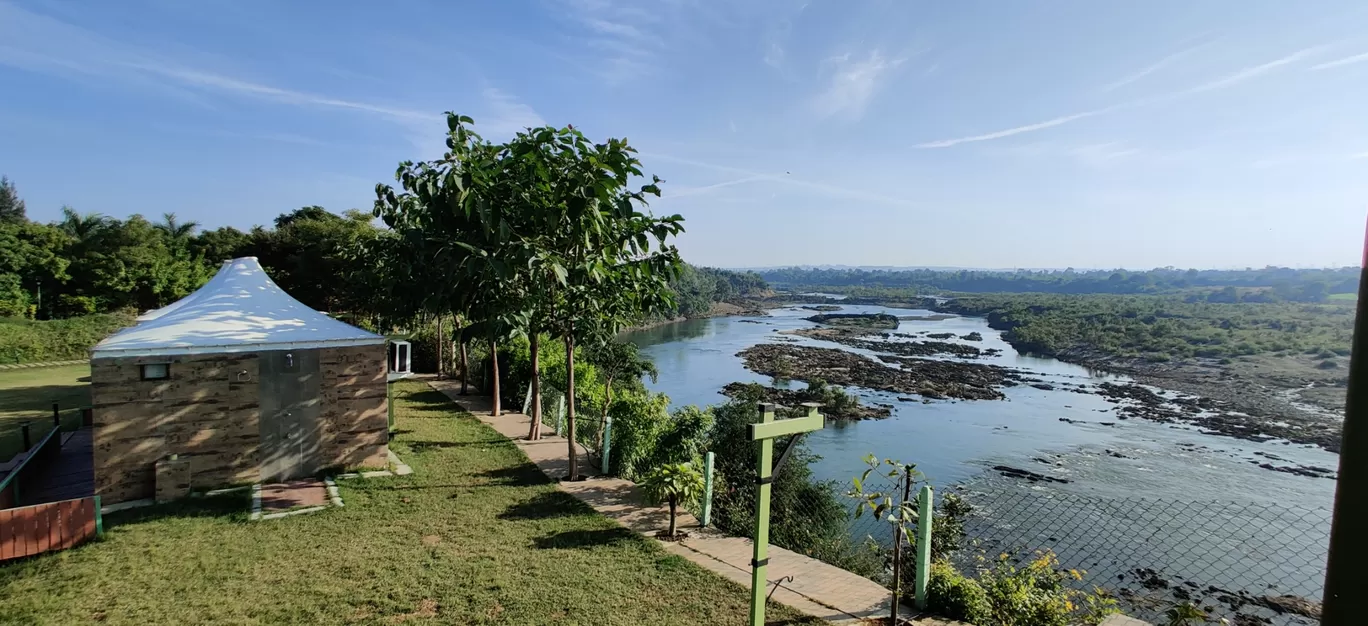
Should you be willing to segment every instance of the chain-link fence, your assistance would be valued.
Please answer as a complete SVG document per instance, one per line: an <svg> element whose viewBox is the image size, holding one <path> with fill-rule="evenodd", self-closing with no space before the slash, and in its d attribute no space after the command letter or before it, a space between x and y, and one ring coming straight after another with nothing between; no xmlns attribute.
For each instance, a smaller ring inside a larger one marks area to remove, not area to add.
<svg viewBox="0 0 1368 626"><path fill-rule="evenodd" d="M601 457L601 434L603 430L602 407L596 403L581 398L576 406L576 439L586 450L596 463ZM566 394L560 389L543 381L540 387L541 421L544 433L549 433L564 436L568 433L568 411ZM522 413L532 416L530 385L523 397Z"/></svg>
<svg viewBox="0 0 1368 626"><path fill-rule="evenodd" d="M1192 603L1215 622L1222 618L1240 626L1315 624L1322 592L1331 513L1325 509L1294 507L1272 502L1208 502L1091 496L1008 484L937 491L932 552L972 577L1003 559L1018 565L1053 552L1060 571L1074 571L1065 584L1090 593L1100 589L1115 600L1122 613L1156 623L1168 623L1164 613L1182 603ZM771 522L771 542L887 584L891 581L892 525L868 513L855 517L856 500L848 496L850 482L785 481L784 473L801 469L783 466L776 475ZM738 535L752 534L753 486L745 480L740 486L726 485L714 497L713 521L721 530ZM862 484L863 492L892 495L896 503L904 492L900 479L873 472ZM911 575L905 575L904 591L912 589Z"/></svg>
<svg viewBox="0 0 1368 626"><path fill-rule="evenodd" d="M1045 549L1056 553L1062 567L1078 570L1082 578L1074 583L1085 589L1100 588L1115 596L1125 614L1157 621L1170 606L1189 601L1215 619L1226 618L1233 623L1314 624L1323 587L1331 514L1330 510L1294 507L1270 502L1208 502L1130 498L1107 498L1048 491L1003 489L966 491L961 496L973 509L964 517L965 545L955 559L968 568L974 555L1024 557Z"/></svg>

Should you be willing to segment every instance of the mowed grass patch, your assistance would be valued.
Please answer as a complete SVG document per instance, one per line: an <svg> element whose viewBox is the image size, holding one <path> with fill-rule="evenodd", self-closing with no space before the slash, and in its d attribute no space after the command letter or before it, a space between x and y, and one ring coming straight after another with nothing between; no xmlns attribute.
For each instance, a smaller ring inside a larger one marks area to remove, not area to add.
<svg viewBox="0 0 1368 626"><path fill-rule="evenodd" d="M61 366L0 370L0 461L8 460L22 449L21 423L31 421L31 440L34 444L52 428L51 407L54 401L61 406L64 428L69 429L80 427L80 408L90 405L89 384L90 368L88 364Z"/></svg>
<svg viewBox="0 0 1368 626"><path fill-rule="evenodd" d="M392 447L416 472L411 476L340 481L345 508L263 522L248 522L246 496L213 498L107 516L105 540L0 568L0 623L61 624L315 623L320 624L745 624L748 610L748 591L663 550L657 543L626 530L554 487L514 445L418 381L403 381L395 391L398 436ZM813 623L780 606L771 606L770 616L777 623Z"/></svg>

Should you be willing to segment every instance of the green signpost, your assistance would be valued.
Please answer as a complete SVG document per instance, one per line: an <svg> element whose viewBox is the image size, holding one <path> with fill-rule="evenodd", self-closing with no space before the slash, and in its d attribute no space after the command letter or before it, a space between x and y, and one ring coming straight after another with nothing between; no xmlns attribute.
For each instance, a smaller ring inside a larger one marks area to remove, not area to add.
<svg viewBox="0 0 1368 626"><path fill-rule="evenodd" d="M760 452L757 475L756 529L754 543L750 624L754 626L763 626L764 622L767 580L766 574L771 495L773 476L773 447L775 438L820 430L824 425L824 417L817 412L817 405L808 404L808 415L798 418L775 421L774 404L762 402L759 406L761 422L749 425L750 440L760 442Z"/></svg>

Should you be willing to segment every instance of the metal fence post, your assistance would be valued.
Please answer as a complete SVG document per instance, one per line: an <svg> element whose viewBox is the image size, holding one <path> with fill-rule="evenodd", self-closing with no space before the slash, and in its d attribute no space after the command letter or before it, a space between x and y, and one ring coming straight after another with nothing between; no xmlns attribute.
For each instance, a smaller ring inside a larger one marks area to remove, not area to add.
<svg viewBox="0 0 1368 626"><path fill-rule="evenodd" d="M705 481L704 490L704 498L702 512L702 527L710 526L712 509L712 499L715 453L710 451L705 454L705 470L704 477Z"/></svg>
<svg viewBox="0 0 1368 626"><path fill-rule="evenodd" d="M609 473L610 463L611 435L612 419L610 415L604 417L603 430L603 448L601 452L602 459L601 470L601 474L607 476Z"/></svg>
<svg viewBox="0 0 1368 626"><path fill-rule="evenodd" d="M21 424L21 431L23 447L24 452L28 452L32 447L30 429L30 422L26 421Z"/></svg>
<svg viewBox="0 0 1368 626"><path fill-rule="evenodd" d="M931 486L925 484L921 489L919 495L919 510L915 591L915 600L917 608L925 610L927 602L927 588L930 572L931 550L933 526L933 490Z"/></svg>
<svg viewBox="0 0 1368 626"><path fill-rule="evenodd" d="M52 406L53 421L54 427L60 430L61 425L60 416L60 412L59 403L55 402L51 404Z"/></svg>

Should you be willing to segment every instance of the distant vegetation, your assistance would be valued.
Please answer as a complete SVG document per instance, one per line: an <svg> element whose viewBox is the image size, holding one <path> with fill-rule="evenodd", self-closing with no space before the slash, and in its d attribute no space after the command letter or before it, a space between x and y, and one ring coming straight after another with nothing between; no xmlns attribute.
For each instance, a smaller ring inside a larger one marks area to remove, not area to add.
<svg viewBox="0 0 1368 626"><path fill-rule="evenodd" d="M1358 289L1359 268L1303 269L1268 267L1261 269L1231 270L1209 270L1161 268L1147 271L1101 270L1024 271L848 270L791 268L760 271L759 275L776 287L804 291L834 291L869 297L914 293L933 294L950 292L975 293L1140 294L1209 293L1211 302L1273 302L1280 301L1321 302L1336 294L1353 294Z"/></svg>
<svg viewBox="0 0 1368 626"><path fill-rule="evenodd" d="M125 311L108 314L98 314L71 319L38 321L15 318L0 317L0 364L5 364L87 359L89 348L108 335L133 322L132 312Z"/></svg>
<svg viewBox="0 0 1368 626"><path fill-rule="evenodd" d="M669 286L675 296L674 308L661 312L665 317L694 317L707 314L715 302L729 302L763 297L769 293L769 287L765 280L753 272L738 272L727 270L686 265L675 279L671 280Z"/></svg>
<svg viewBox="0 0 1368 626"><path fill-rule="evenodd" d="M1349 354L1355 310L1352 304L1263 303L1230 304L1194 301L1178 296L1128 296L1106 295L1070 296L1047 294L995 294L958 297L940 306L944 311L986 317L993 328L1006 331L1003 336L1019 350L1053 356L1072 350L1093 349L1112 355L1144 357L1160 361L1172 358L1203 357L1218 358L1280 352L1312 354L1327 357Z"/></svg>

